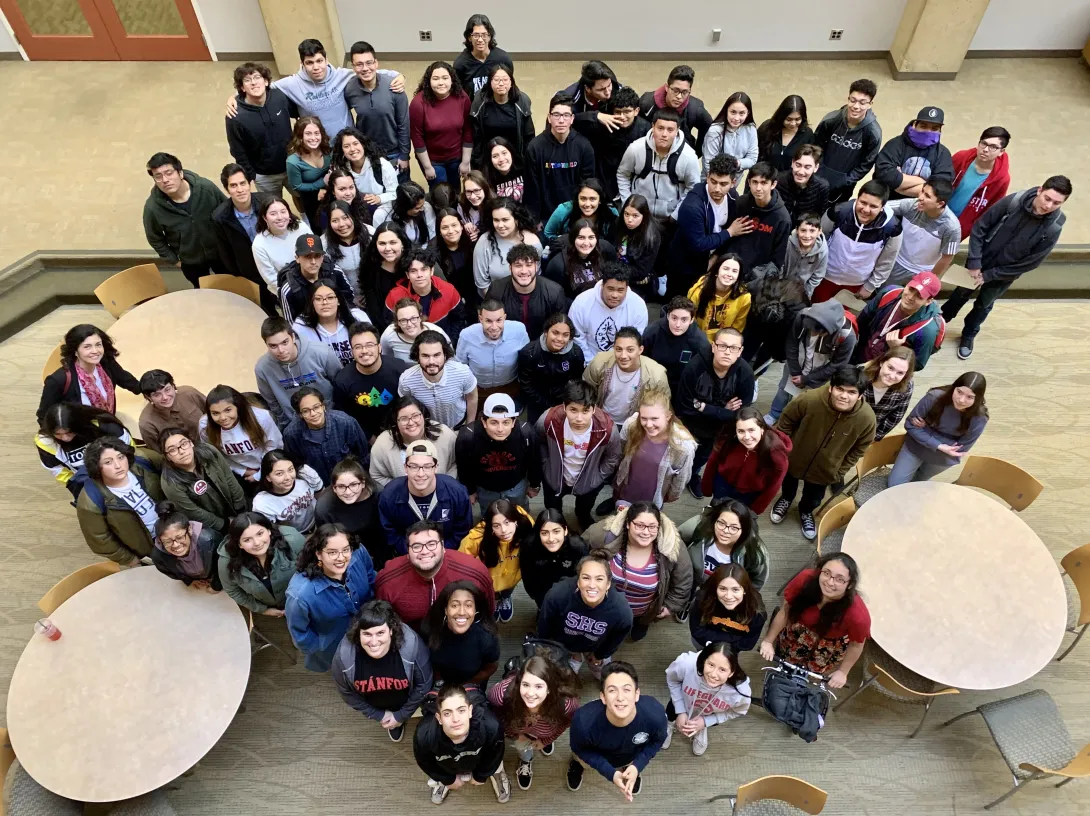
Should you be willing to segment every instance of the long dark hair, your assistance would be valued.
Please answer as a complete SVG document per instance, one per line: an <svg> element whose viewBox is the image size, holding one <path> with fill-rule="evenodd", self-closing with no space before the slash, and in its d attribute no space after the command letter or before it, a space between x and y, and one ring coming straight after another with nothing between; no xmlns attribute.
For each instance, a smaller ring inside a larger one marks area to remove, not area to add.
<svg viewBox="0 0 1090 816"><path fill-rule="evenodd" d="M958 434L964 434L968 429L973 419L979 415L987 417L988 412L985 400L986 382L984 375L976 372L965 372L949 385L936 390L942 391L923 419L929 426L937 427L946 407L952 405L953 393L957 387L966 387L973 391L976 398L971 406L965 411L959 412L961 416L958 430Z"/></svg>
<svg viewBox="0 0 1090 816"><path fill-rule="evenodd" d="M218 384L207 395L205 412L207 423L205 432L208 442L218 450L222 450L222 428L211 417L211 405L220 402L229 402L234 405L238 418L238 422L250 438L255 448L261 449L267 441L265 433L257 419L252 406L243 394L229 385Z"/></svg>
<svg viewBox="0 0 1090 816"><path fill-rule="evenodd" d="M462 187L458 199L458 208L465 218L469 218L469 213L474 209L483 212L488 201L495 199L495 193L484 174L479 170L473 169L463 178ZM474 208L466 195L465 186L466 181L471 181L479 186L484 193L484 198L479 208Z"/></svg>
<svg viewBox="0 0 1090 816"><path fill-rule="evenodd" d="M517 178L523 174L523 169L520 163L520 157L511 142L503 137L494 137L486 145L483 160L483 173L490 186L494 190L502 183L508 180ZM505 148L510 154L512 158L512 164L509 171L501 177L499 172L492 164L492 150L497 146Z"/></svg>
<svg viewBox="0 0 1090 816"><path fill-rule="evenodd" d="M657 253L661 240L661 234L657 223L652 216L648 200L642 195L634 193L627 198L620 210L620 215L617 221L617 230L616 234L618 247L622 241L627 240L629 247L639 255L649 254L652 250ZM628 229L623 217L624 209L631 207L642 215L642 220L639 226L633 230Z"/></svg>
<svg viewBox="0 0 1090 816"><path fill-rule="evenodd" d="M457 248L453 251L447 246L440 229L443 220L447 217L454 217L462 224L461 214L451 206L437 211L435 215L436 230L437 234L434 243L439 256L441 266L448 280L461 290L456 283L456 265L453 260L455 253L461 253L463 257L462 269L464 275L468 270L470 283L472 284L472 265L474 245L463 225L462 232ZM487 197L481 208L489 201Z"/></svg>
<svg viewBox="0 0 1090 816"><path fill-rule="evenodd" d="M603 259L600 249L601 239L601 232L590 219L580 217L570 223L567 237L569 245L564 249L565 269L565 276L567 280L567 289L575 290L574 282L576 274L585 266L592 269L596 281L601 278ZM575 245L575 241L584 227L591 230L594 234L596 241L595 246L585 258L581 257Z"/></svg>
<svg viewBox="0 0 1090 816"><path fill-rule="evenodd" d="M751 405L743 408L736 412L734 421L723 425L720 430L713 446L713 450L721 450L724 457L737 445L741 444L736 435L736 426L739 421L756 421L763 433L755 450L759 469L765 473L774 470L778 467L772 455L778 451L786 453L786 447L779 435L770 428L760 410Z"/></svg>
<svg viewBox="0 0 1090 816"><path fill-rule="evenodd" d="M397 422L397 416L401 409L411 406L416 406L422 413L425 428L424 438L434 442L440 436L442 424L430 418L430 410L414 396L410 394L399 397L391 403L387 411L383 429L389 433L399 449L404 450L408 444L402 438Z"/></svg>
<svg viewBox="0 0 1090 816"><path fill-rule="evenodd" d="M489 603L483 591L475 582L468 580L459 580L446 584L440 591L429 609L424 623L421 628L427 633L429 649L434 652L440 648L449 631L446 620L446 608L453 593L460 590L468 592L473 598L476 610L473 625L479 625L485 630L494 635L498 634L496 624L489 610Z"/></svg>
<svg viewBox="0 0 1090 816"><path fill-rule="evenodd" d="M525 205L512 198L504 196L495 198L482 205L480 228L481 232L478 241L486 235L491 245L491 251L499 257L500 251L493 221L493 214L496 210L505 209L511 213L516 225L516 233L535 233L533 218Z"/></svg>
<svg viewBox="0 0 1090 816"><path fill-rule="evenodd" d="M40 432L55 441L63 449L67 450L69 446L81 446L101 436L117 436L112 430L104 430L102 426L111 425L124 430L124 425L116 416L102 409L77 403L62 403L53 404L44 414L40 426ZM56 439L56 432L63 429L74 434L76 439L68 443Z"/></svg>
<svg viewBox="0 0 1090 816"><path fill-rule="evenodd" d="M802 118L798 129L800 133L808 128L807 110L805 101L800 95L792 94L784 98L769 119L758 130L758 141L763 155L782 135L785 118L794 113L799 113Z"/></svg>
<svg viewBox="0 0 1090 816"><path fill-rule="evenodd" d="M750 508L736 499L726 498L712 501L703 511L694 534L694 539L714 540L716 522L723 513L730 512L738 517L741 530L739 537L731 549L732 562L742 562L746 560L741 554L752 550L756 551L759 547L758 520Z"/></svg>
<svg viewBox="0 0 1090 816"><path fill-rule="evenodd" d="M290 454L280 447L266 453L261 457L259 483L263 490L273 493L271 484L268 479L277 462L288 461L292 463L296 472L295 480L298 481L303 463L297 456Z"/></svg>
<svg viewBox="0 0 1090 816"><path fill-rule="evenodd" d="M110 337L104 330L90 324L79 324L68 330L64 337L61 352L62 367L72 370L76 362L76 353L80 344L90 337L96 335L100 336L103 346L103 360L116 360L119 354Z"/></svg>
<svg viewBox="0 0 1090 816"><path fill-rule="evenodd" d="M739 91L730 95L726 100L713 122L722 124L725 130L727 126L727 115L729 107L736 102L740 102L746 106L747 110L747 116L741 127L754 123L753 108L751 98L745 92Z"/></svg>
<svg viewBox="0 0 1090 816"><path fill-rule="evenodd" d="M351 171L343 168L331 166L325 189L326 194L322 203L322 210L325 214L328 223L334 207L340 200L335 197L335 191L336 181L340 178L346 178L351 181L354 192L354 197L348 205L351 211L354 222L362 224L371 224L371 212L355 184ZM361 234L361 241L364 240Z"/></svg>
<svg viewBox="0 0 1090 816"><path fill-rule="evenodd" d="M411 222L415 225L420 245L426 245L433 236L429 232L425 214L426 208L431 205L427 203L425 191L417 182L409 181L397 186L390 216L390 221L397 224L404 225ZM426 206L416 215L410 215L409 211L423 202Z"/></svg>
<svg viewBox="0 0 1090 816"><path fill-rule="evenodd" d="M705 664L709 657L718 653L726 658L730 667L731 675L725 683L735 689L749 678L740 665L736 654L727 641L716 641L708 644L699 652L696 662L696 671L703 678Z"/></svg>
<svg viewBox="0 0 1090 816"><path fill-rule="evenodd" d="M312 329L316 329L319 323L319 316L313 303L313 299L318 289L322 287L328 288L336 295L338 303L337 312L337 319L346 328L356 321L352 314L351 305L338 288L332 279L326 278L318 278L309 288L305 309L300 318L302 323Z"/></svg>
<svg viewBox="0 0 1090 816"><path fill-rule="evenodd" d="M233 517L228 523L225 550L228 556L228 574L236 579L243 567L257 573L261 572L260 564L255 557L241 548L240 539L246 529L253 525L264 527L270 534L271 538L266 562L270 564L276 550L291 558L291 548L277 526L261 513L254 511L244 511Z"/></svg>
<svg viewBox="0 0 1090 816"><path fill-rule="evenodd" d="M521 682L526 674L542 679L546 684L548 691L535 717L551 725L558 725L566 723L565 698L578 698L578 681L569 666L555 663L544 654L539 652L523 662L518 672L514 674L504 696L501 708L501 718L508 729L521 732L528 726L532 718L520 693Z"/></svg>
<svg viewBox="0 0 1090 816"><path fill-rule="evenodd" d="M409 251L413 245L406 235L401 225L396 222L387 220L377 226L365 253L361 257L361 289L365 279L363 274L366 270L368 283L373 283L373 275L377 275L382 269L383 260L377 249L377 240L382 233L391 232L398 238L402 245L402 253L398 260L396 272L400 278L404 276L409 264L408 257Z"/></svg>
<svg viewBox="0 0 1090 816"><path fill-rule="evenodd" d="M296 563L296 570L309 578L313 579L322 574L322 568L316 556L324 549L331 538L337 535L345 536L353 553L361 546L357 537L342 524L338 523L327 523L321 525L308 537L304 546L300 553Z"/></svg>
<svg viewBox="0 0 1090 816"><path fill-rule="evenodd" d="M451 80L451 87L449 95L453 97L460 97L466 94L454 69L450 64L442 60L437 60L429 65L425 70L414 94L422 94L425 101L430 105L435 105L440 101L435 95L430 83L434 71L441 68L447 71Z"/></svg>
<svg viewBox="0 0 1090 816"><path fill-rule="evenodd" d="M702 287L697 304L696 317L710 321L712 315L707 313L718 294L716 283L720 267L727 261L735 261L739 267L738 276L728 292L728 299L735 300L748 290L743 281L745 276L745 267L744 262L739 255L729 252L714 256L710 269L704 275Z"/></svg>
<svg viewBox="0 0 1090 816"><path fill-rule="evenodd" d="M349 203L334 199L329 202L327 210L327 220L331 222L334 209L338 210L349 217L353 225L353 241L347 244L333 229L331 223L327 225L324 237L327 256L335 263L341 260L344 256L343 247L359 243L361 250L361 255L370 242L370 235L365 225L364 213ZM355 201L362 202L362 198L357 193Z"/></svg>
<svg viewBox="0 0 1090 816"><path fill-rule="evenodd" d="M364 151L364 162L370 162L375 182L381 185L383 176L381 162L384 157L378 149L377 145L356 127L349 126L341 130L335 137L333 141L331 157L331 165L336 168L352 172L351 163L345 156L343 150L343 140L345 136L351 136L359 139Z"/></svg>
<svg viewBox="0 0 1090 816"><path fill-rule="evenodd" d="M740 623L749 623L758 612L763 610L763 601L760 593L754 590L748 572L738 563L721 564L711 575L705 578L699 592L698 610L699 622L706 625L712 617L725 618ZM732 610L728 610L720 601L717 594L717 587L727 578L732 578L740 585L744 593L742 602Z"/></svg>
<svg viewBox="0 0 1090 816"><path fill-rule="evenodd" d="M258 233L269 231L269 227L266 218L267 212L273 205L278 204L283 205L290 215L286 229L289 232L298 229L300 222L298 217L283 198L277 195L275 195L269 198L257 201L257 216L256 229Z"/></svg>
<svg viewBox="0 0 1090 816"><path fill-rule="evenodd" d="M571 210L569 216L569 222L577 218L585 218L579 206L578 197L580 192L585 189L593 190L599 197L599 202L593 217L597 234L608 238L615 234L616 218L613 213L601 182L595 178L589 178L581 182L576 189L575 194L571 200Z"/></svg>
<svg viewBox="0 0 1090 816"><path fill-rule="evenodd" d="M404 633L402 627L402 620L389 602L383 600L373 599L364 603L348 631L347 638L356 650L361 648L360 635L362 631L384 625L389 627L391 634L390 652L395 654L399 653L404 642Z"/></svg>
<svg viewBox="0 0 1090 816"><path fill-rule="evenodd" d="M489 504L482 517L483 536L479 552L480 559L489 569L498 566L500 541L492 529L492 519L499 514L508 520L516 523L516 528L511 541L511 547L517 550L533 531L533 522L523 514L515 503L504 497Z"/></svg>
<svg viewBox="0 0 1090 816"><path fill-rule="evenodd" d="M820 585L820 573L830 561L840 561L849 572L849 582L842 597L838 600L826 603L820 609L819 619L813 630L820 636L824 636L834 624L838 623L854 603L859 576L859 569L854 559L845 552L829 553L819 559L812 575L803 585L791 603L785 605L787 620L793 623L798 621L805 611L820 604L824 598Z"/></svg>
<svg viewBox="0 0 1090 816"><path fill-rule="evenodd" d="M301 155L304 150L303 135L306 127L312 124L318 127L320 135L318 150L323 156L329 155L331 151L329 138L319 118L315 116L299 116L292 130L292 137L287 147L287 153Z"/></svg>
<svg viewBox="0 0 1090 816"><path fill-rule="evenodd" d="M494 63L488 72L488 80L478 93L483 94L490 101L494 102L494 92L491 84L495 74L501 71L507 73L511 81L511 86L508 96L508 100L513 103L518 102L521 97L521 93L516 83L513 66L505 63Z"/></svg>
<svg viewBox="0 0 1090 816"><path fill-rule="evenodd" d="M627 508L624 525L620 535L621 543L620 549L621 563L621 580L623 584L627 584L627 552L629 537L628 528L635 518L645 513L653 515L659 526L659 532L652 546L654 551L658 552L658 543L662 533L663 517L659 509L651 502L642 501L634 503Z"/></svg>

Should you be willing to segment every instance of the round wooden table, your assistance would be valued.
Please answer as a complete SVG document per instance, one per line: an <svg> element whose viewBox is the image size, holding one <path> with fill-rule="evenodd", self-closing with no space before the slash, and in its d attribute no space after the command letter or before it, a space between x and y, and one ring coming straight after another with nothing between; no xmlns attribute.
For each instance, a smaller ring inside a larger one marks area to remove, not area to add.
<svg viewBox="0 0 1090 816"><path fill-rule="evenodd" d="M166 294L139 305L123 315L107 330L120 353L119 364L138 378L147 370L157 368L170 372L178 385L189 385L205 393L218 384L228 384L243 392L256 390L254 364L267 349L260 336L260 326L266 315L258 305L234 293L218 290L189 289ZM137 432L139 415L145 404L143 397L117 388L117 414L133 433Z"/></svg>
<svg viewBox="0 0 1090 816"><path fill-rule="evenodd" d="M857 560L860 570L860 589L872 618L872 638L896 660L927 679L956 688L984 690L1006 688L1032 677L1054 658L1066 628L1067 604L1059 567L1034 531L1016 514L990 496L965 487L945 483L917 482L889 488L866 502L849 522L842 549Z"/></svg>
<svg viewBox="0 0 1090 816"><path fill-rule="evenodd" d="M166 577L152 567L141 567L116 573L79 591L49 616L63 634L55 643L35 634L24 650L12 676L7 704L7 724L12 745L25 770L40 784L59 795L83 802L111 802L141 795L171 782L198 762L220 739L240 706L249 678L251 652L247 624L237 605L224 593L210 594Z"/></svg>

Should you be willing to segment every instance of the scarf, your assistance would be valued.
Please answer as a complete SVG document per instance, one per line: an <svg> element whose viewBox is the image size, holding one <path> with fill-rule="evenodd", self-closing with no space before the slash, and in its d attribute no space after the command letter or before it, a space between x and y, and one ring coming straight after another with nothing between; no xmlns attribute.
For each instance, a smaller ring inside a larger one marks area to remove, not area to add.
<svg viewBox="0 0 1090 816"><path fill-rule="evenodd" d="M185 575L195 579L204 579L208 573L197 542L202 529L202 523L194 521L190 521L188 531L191 543L188 553L183 556L175 556L164 548L157 535L155 539L155 547L173 558L177 564L178 569Z"/></svg>
<svg viewBox="0 0 1090 816"><path fill-rule="evenodd" d="M910 125L905 128L904 134L906 139L917 148L922 149L938 144L942 133L935 131L920 131Z"/></svg>
<svg viewBox="0 0 1090 816"><path fill-rule="evenodd" d="M666 95L667 89L665 84L654 91L654 101L657 108L662 109L669 109L666 103ZM691 98L687 95L684 100L678 107L674 109L679 115L683 115Z"/></svg>
<svg viewBox="0 0 1090 816"><path fill-rule="evenodd" d="M106 411L113 414L115 410L115 396L113 384L109 376L101 364L97 365L94 373L89 373L78 363L74 363L73 367L76 373L79 385L90 401L92 406ZM99 389L98 379L101 380L105 393Z"/></svg>

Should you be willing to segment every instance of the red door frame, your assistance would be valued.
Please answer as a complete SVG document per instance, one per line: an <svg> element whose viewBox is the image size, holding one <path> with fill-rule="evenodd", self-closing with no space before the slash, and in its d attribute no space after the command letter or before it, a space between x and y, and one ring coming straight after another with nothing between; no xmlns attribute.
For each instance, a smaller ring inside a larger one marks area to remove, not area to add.
<svg viewBox="0 0 1090 816"><path fill-rule="evenodd" d="M16 35L17 40L31 60L120 60L119 54L111 42L110 35L97 10L94 0L77 0L91 31L91 35L35 35L31 30L18 5L18 0L0 0L0 7Z"/></svg>
<svg viewBox="0 0 1090 816"><path fill-rule="evenodd" d="M128 61L210 61L211 56L204 42L199 22L190 0L173 0L186 30L186 35L128 35L111 0L91 0L98 9L100 17L121 60Z"/></svg>

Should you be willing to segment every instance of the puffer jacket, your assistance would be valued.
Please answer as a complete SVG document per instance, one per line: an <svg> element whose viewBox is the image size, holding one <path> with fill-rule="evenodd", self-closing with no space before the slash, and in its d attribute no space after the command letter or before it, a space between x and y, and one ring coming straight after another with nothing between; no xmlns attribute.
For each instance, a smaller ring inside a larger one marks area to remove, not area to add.
<svg viewBox="0 0 1090 816"><path fill-rule="evenodd" d="M88 479L76 503L78 521L88 546L95 553L121 564L127 564L136 559L150 556L153 548L152 536L137 513L121 498L99 481ZM151 450L140 448L130 471L137 479L151 500L156 503L164 498L160 482L162 458Z"/></svg>
<svg viewBox="0 0 1090 816"><path fill-rule="evenodd" d="M781 415L774 427L791 437L793 447L790 455L788 472L792 477L817 484L829 485L839 482L863 455L874 439L876 422L873 411L861 397L852 409L846 412L837 411L829 404L831 386L827 383L818 388L807 391L795 397Z"/></svg>
<svg viewBox="0 0 1090 816"><path fill-rule="evenodd" d="M488 568L492 579L495 592L498 593L515 588L521 580L520 549L518 542L500 542L498 549L499 559L496 566ZM481 519L460 542L459 551L474 558L480 558L480 548L483 540L486 523L491 523L491 519ZM528 521L532 527L535 518L520 506L516 505L519 514ZM528 535L534 535L531 531Z"/></svg>
<svg viewBox="0 0 1090 816"><path fill-rule="evenodd" d="M672 424L670 440L665 454L659 462L657 478L657 487L653 503L660 508L666 503L675 501L680 497L685 486L690 479L697 445L696 441L679 421ZM616 472L613 487L615 495L620 495L628 480L633 457L623 455ZM638 411L624 421L620 434L623 447L631 430L639 421Z"/></svg>
<svg viewBox="0 0 1090 816"><path fill-rule="evenodd" d="M645 625L653 623L664 606L675 615L688 608L692 591L693 574L691 561L683 551L683 542L674 523L666 515L661 515L659 533L654 546L654 556L657 560L659 581L655 600L638 620ZM621 537L624 533L628 513L627 508L605 520L604 546L613 554L619 553L621 546Z"/></svg>

